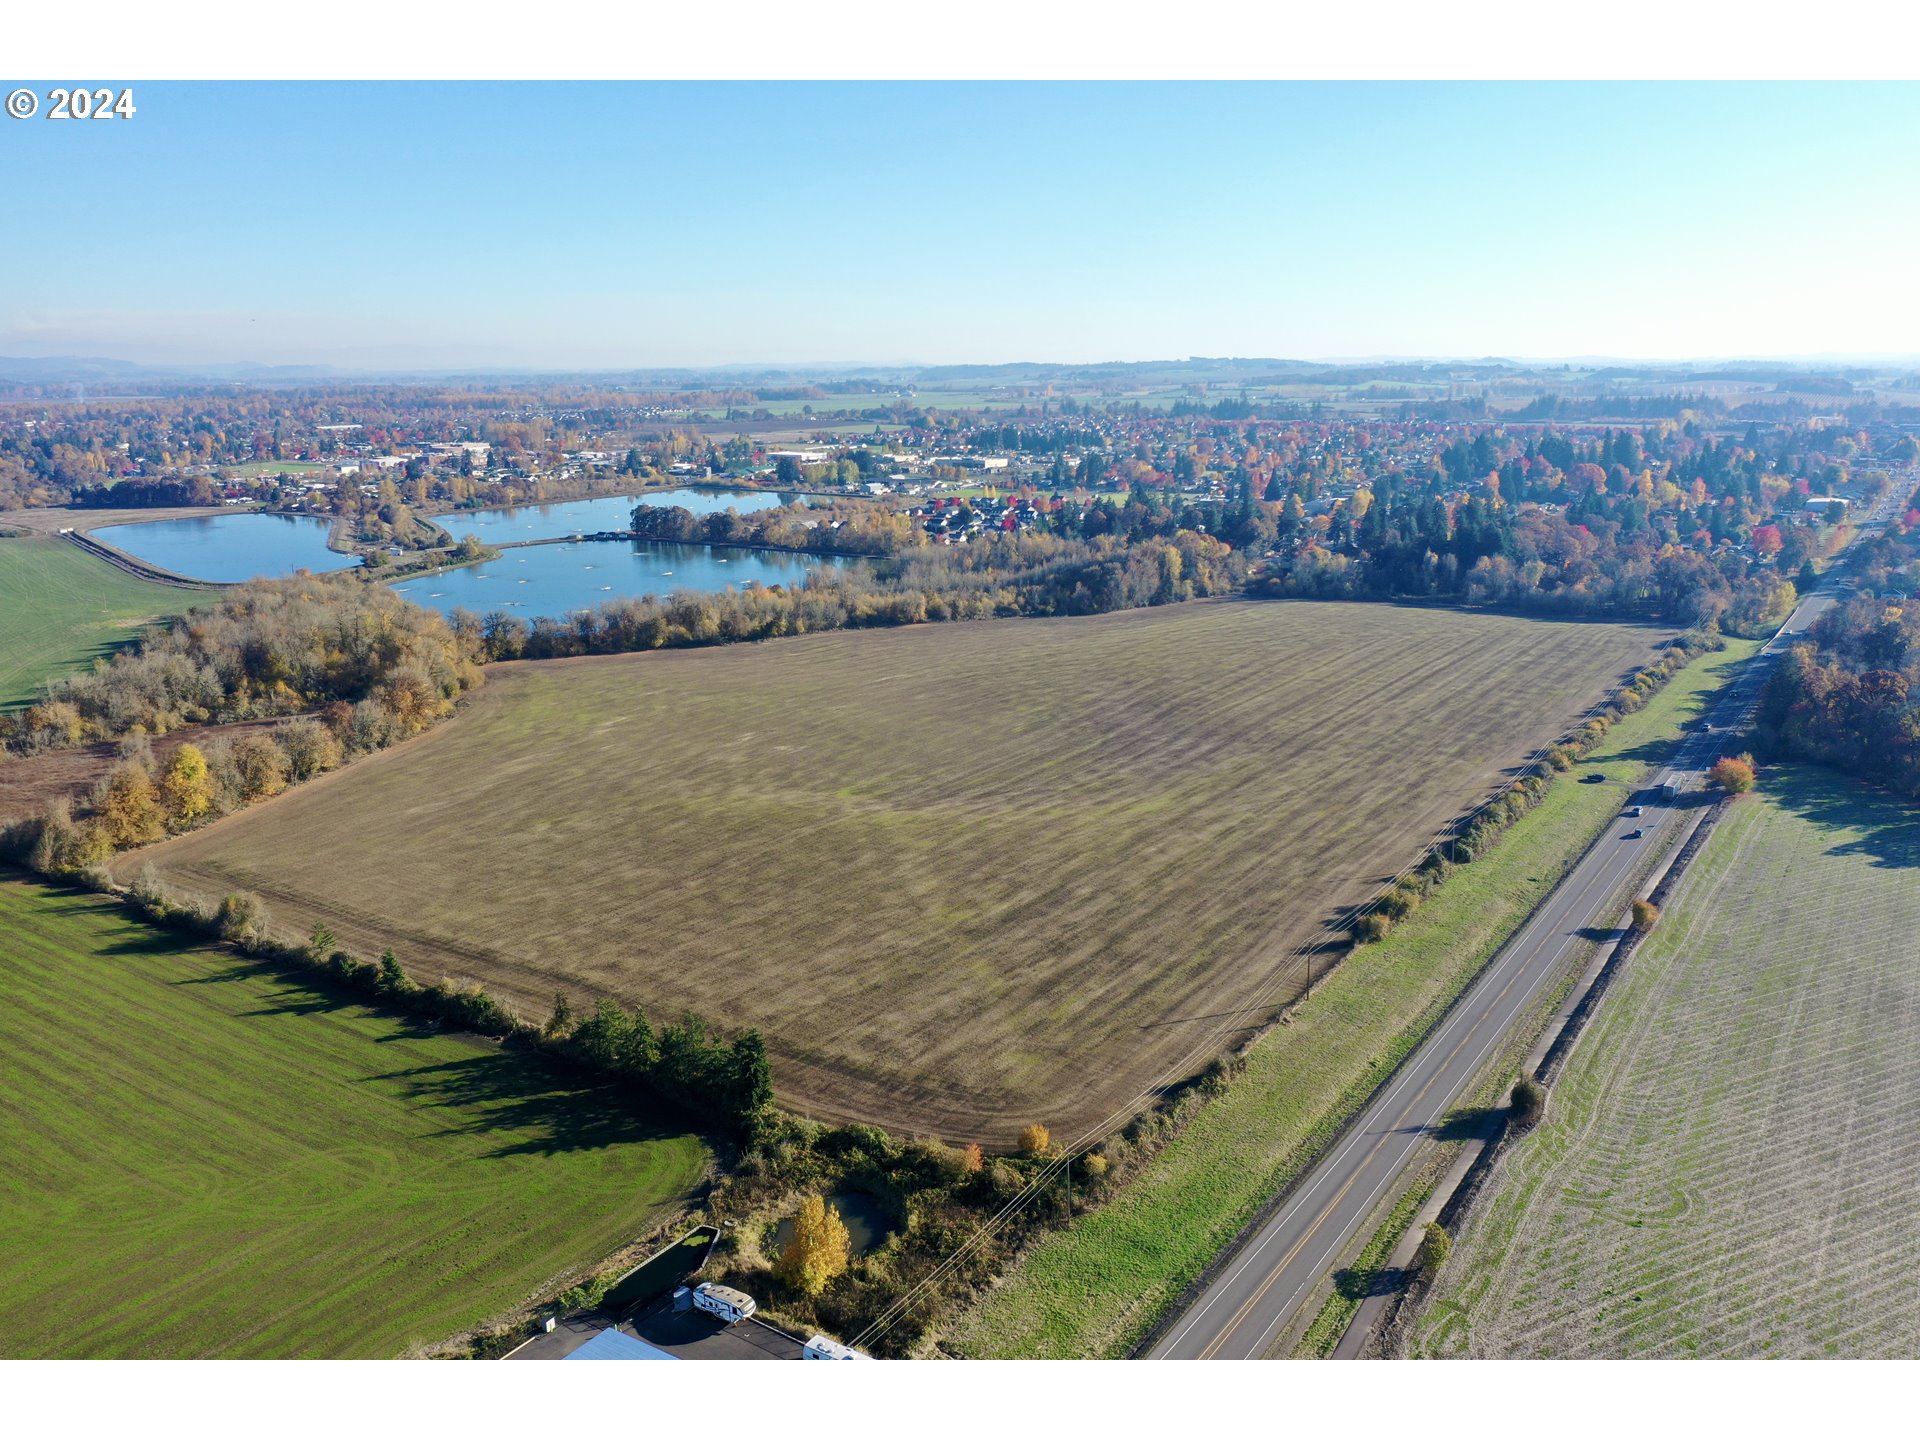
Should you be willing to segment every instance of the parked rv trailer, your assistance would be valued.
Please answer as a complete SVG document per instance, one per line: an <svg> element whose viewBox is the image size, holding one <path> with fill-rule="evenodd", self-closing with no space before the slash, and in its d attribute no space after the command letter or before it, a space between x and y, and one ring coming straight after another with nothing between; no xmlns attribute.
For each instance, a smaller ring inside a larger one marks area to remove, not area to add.
<svg viewBox="0 0 1920 1440"><path fill-rule="evenodd" d="M693 1292L693 1307L714 1315L730 1325L753 1315L757 1308L756 1301L737 1289L708 1282L699 1285Z"/></svg>
<svg viewBox="0 0 1920 1440"><path fill-rule="evenodd" d="M803 1360L868 1360L872 1358L850 1346L817 1333L805 1342L802 1356Z"/></svg>

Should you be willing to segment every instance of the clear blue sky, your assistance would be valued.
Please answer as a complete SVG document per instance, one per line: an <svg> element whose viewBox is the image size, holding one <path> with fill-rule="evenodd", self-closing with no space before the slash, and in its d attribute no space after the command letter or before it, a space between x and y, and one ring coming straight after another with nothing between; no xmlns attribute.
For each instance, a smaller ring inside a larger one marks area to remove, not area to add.
<svg viewBox="0 0 1920 1440"><path fill-rule="evenodd" d="M1912 179L1920 86L1554 85L139 85L132 122L0 121L0 164L12 215L0 232L0 354L108 355L152 361L596 367L743 362L1094 360L1225 354L1322 357L1381 354L1675 357L1920 352L1920 205Z"/></svg>

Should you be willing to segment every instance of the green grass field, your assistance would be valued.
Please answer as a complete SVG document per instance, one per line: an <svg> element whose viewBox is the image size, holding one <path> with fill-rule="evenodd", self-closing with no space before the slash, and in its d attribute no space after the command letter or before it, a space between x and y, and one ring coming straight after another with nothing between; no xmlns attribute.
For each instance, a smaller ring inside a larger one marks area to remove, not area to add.
<svg viewBox="0 0 1920 1440"><path fill-rule="evenodd" d="M142 581L60 539L27 536L0 539L0 709L33 701L44 683L81 669L133 637L146 622L185 611L192 602L206 598L194 591Z"/></svg>
<svg viewBox="0 0 1920 1440"><path fill-rule="evenodd" d="M327 464L320 462L286 461L254 461L222 468L229 469L235 476L252 477L283 474L298 475L324 471L330 468Z"/></svg>
<svg viewBox="0 0 1920 1440"><path fill-rule="evenodd" d="M822 634L756 645L499 667L463 714L424 737L151 852L162 873L195 893L253 890L298 934L319 918L368 955L392 943L410 967L476 978L540 1019L559 987L583 1001L611 992L666 1018L688 1007L724 1026L763 1029L784 1103L814 1115L875 1121L900 1131L1008 1144L1033 1119L1070 1136L1128 1104L1169 1065L1203 1066L1229 1027L1256 1029L1305 979L1297 949L1417 853L1434 830L1590 705L1659 638L1646 628L1558 623L1381 605L1201 603L1070 620L1017 620Z"/></svg>
<svg viewBox="0 0 1920 1440"><path fill-rule="evenodd" d="M574 1267L600 1259L675 1208L703 1175L708 1152L697 1138L657 1127L610 1093L470 1038L426 1032L141 925L111 901L3 879L0 883L0 1306L8 1315L0 1357L385 1357L443 1338L525 1301Z"/></svg>
<svg viewBox="0 0 1920 1440"><path fill-rule="evenodd" d="M1601 748L1516 825L1485 858L1456 872L1431 900L1381 942L1355 950L1285 1027L1275 1027L1252 1048L1246 1071L1104 1207L1039 1241L956 1327L948 1342L962 1353L984 1357L1122 1356L1270 1196L1312 1157L1616 814L1627 790L1634 788L1732 666L1758 649L1754 642L1734 642L1683 670L1646 708L1615 726ZM1604 783L1577 783L1595 773Z"/></svg>
<svg viewBox="0 0 1920 1440"><path fill-rule="evenodd" d="M1920 999L1913 944L1920 918L1920 809L1812 767L1763 773L1761 793L1738 801L1686 875L1658 927L1607 995L1552 1094L1546 1122L1507 1152L1463 1232L1414 1337L1417 1354L1494 1357L1911 1357L1920 1352L1920 1317L1911 1300L1920 1252L1913 1202L1920 1182Z"/></svg>

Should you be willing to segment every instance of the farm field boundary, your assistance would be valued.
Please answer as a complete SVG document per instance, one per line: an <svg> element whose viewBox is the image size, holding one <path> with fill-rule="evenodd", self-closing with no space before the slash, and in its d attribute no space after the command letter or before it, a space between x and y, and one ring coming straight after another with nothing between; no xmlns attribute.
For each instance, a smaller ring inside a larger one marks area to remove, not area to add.
<svg viewBox="0 0 1920 1440"><path fill-rule="evenodd" d="M954 1326L947 1343L960 1354L1011 1357L1123 1356L1275 1194L1317 1155L1590 844L1736 666L1759 648L1755 642L1736 641L1682 670L1645 708L1617 723L1572 779L1558 784L1486 855L1458 871L1384 941L1355 950L1290 1018L1251 1046L1244 1073L1099 1209L1036 1242L996 1288Z"/></svg>

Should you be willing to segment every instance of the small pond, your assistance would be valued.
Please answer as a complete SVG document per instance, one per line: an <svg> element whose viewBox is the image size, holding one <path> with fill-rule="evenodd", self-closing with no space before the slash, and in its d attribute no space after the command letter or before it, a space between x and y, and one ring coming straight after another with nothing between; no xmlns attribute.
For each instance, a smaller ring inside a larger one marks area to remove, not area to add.
<svg viewBox="0 0 1920 1440"><path fill-rule="evenodd" d="M884 1242L892 1232L892 1222L875 1198L861 1192L845 1191L826 1196L827 1203L837 1210L849 1233L852 1255L857 1257L868 1253ZM780 1221L775 1233L774 1256L778 1255L792 1239L795 1222L794 1217L790 1216Z"/></svg>
<svg viewBox="0 0 1920 1440"><path fill-rule="evenodd" d="M104 543L155 566L185 577L218 582L237 582L262 577L285 577L300 569L320 572L347 567L358 562L327 547L331 521L317 516L264 513L232 513L105 526L93 533Z"/></svg>
<svg viewBox="0 0 1920 1440"><path fill-rule="evenodd" d="M447 613L459 607L483 615L499 609L529 621L537 617L559 617L618 598L668 594L678 590L713 592L752 584L793 586L814 571L848 564L840 558L778 551L655 542L582 541L511 548L496 559L400 582L392 588L412 602Z"/></svg>
<svg viewBox="0 0 1920 1440"><path fill-rule="evenodd" d="M790 493L718 487L690 487L540 504L452 511L431 517L457 540L471 534L490 545L629 529L635 505L683 508L697 515L722 512L731 508L743 513L795 503L811 503L811 497Z"/></svg>

